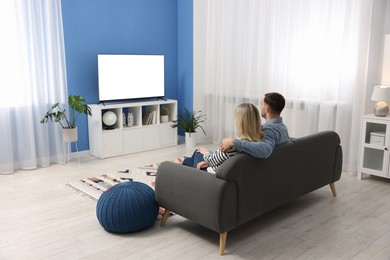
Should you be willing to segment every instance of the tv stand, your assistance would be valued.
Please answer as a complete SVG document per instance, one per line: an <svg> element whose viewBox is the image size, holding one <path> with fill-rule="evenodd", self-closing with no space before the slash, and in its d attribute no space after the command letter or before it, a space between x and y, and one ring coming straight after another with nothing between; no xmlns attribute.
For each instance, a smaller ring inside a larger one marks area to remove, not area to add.
<svg viewBox="0 0 390 260"><path fill-rule="evenodd" d="M162 100L167 101L167 99L163 97L158 97L157 100L161 100L160 99Z"/></svg>
<svg viewBox="0 0 390 260"><path fill-rule="evenodd" d="M100 158L105 158L160 148L177 145L177 128L171 128L172 121L177 120L177 100L163 100L112 104L94 104L90 105L93 115L88 117L89 149L91 155ZM108 111L112 111L116 114L117 120L115 124L107 129L102 120L103 114ZM169 119L167 123L160 122L160 111L162 107L168 108L169 114ZM126 125L128 117L130 113L133 115L133 126ZM123 114L125 115L125 121L124 123Z"/></svg>

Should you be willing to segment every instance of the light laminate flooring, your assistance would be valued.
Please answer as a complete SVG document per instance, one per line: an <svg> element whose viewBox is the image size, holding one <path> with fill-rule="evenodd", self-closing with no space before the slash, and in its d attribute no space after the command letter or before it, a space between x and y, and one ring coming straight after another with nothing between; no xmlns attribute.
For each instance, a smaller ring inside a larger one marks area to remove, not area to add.
<svg viewBox="0 0 390 260"><path fill-rule="evenodd" d="M362 181L357 180L356 174L343 173L340 181L336 183L337 195L334 199L328 186L319 189L267 214L245 224L228 233L225 255L221 258L219 254L219 234L209 230L178 215L169 218L165 227L161 228L157 220L149 229L136 233L120 235L106 232L99 224L96 217L96 202L82 195L65 184L71 181L132 168L148 163L169 160L191 154L183 145L179 146L101 160L93 157L84 152L80 153L80 164L74 154L71 162L65 165L55 165L28 171L18 171L11 175L0 175L0 259L227 259L390 259L390 181L365 175Z"/></svg>

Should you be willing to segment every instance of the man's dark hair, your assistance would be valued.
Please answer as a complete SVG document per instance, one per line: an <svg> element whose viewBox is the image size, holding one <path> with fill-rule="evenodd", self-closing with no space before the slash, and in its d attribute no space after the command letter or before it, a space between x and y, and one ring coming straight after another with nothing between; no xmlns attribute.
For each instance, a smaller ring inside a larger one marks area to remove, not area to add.
<svg viewBox="0 0 390 260"><path fill-rule="evenodd" d="M280 114L284 108L285 106L285 101L284 97L280 94L275 92L273 92L265 94L264 98L264 102L271 108L272 112L276 114Z"/></svg>

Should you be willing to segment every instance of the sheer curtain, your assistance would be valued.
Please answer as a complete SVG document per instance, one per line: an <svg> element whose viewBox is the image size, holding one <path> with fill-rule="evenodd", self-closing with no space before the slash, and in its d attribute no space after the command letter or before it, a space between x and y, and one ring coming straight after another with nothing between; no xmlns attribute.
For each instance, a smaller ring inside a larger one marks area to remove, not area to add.
<svg viewBox="0 0 390 260"><path fill-rule="evenodd" d="M323 130L334 130L340 135L344 152L344 166L346 170L356 171L360 122L360 117L364 112L365 94L367 82L367 70L371 20L372 0L329 0L323 1L301 0L210 0L194 1L194 69L194 107L205 112L208 117L207 132L212 141L218 143L223 137L236 135L233 123L233 110L239 103L250 102L260 105L260 99L266 92L277 91L285 96L287 104L282 115L292 137L298 137Z"/></svg>
<svg viewBox="0 0 390 260"><path fill-rule="evenodd" d="M2 37L0 44L0 84L1 88L0 103L0 174L11 173L18 169L33 169L39 166L46 166L53 162L64 163L66 156L66 147L62 142L60 128L53 124L40 124L40 120L51 105L56 102L67 103L67 93L65 63L64 46L61 9L61 0L0 0L0 30Z"/></svg>

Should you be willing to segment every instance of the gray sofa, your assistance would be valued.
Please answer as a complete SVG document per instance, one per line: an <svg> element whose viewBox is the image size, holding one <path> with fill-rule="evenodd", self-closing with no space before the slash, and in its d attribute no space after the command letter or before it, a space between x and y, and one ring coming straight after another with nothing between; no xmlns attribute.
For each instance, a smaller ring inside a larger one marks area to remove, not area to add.
<svg viewBox="0 0 390 260"><path fill-rule="evenodd" d="M220 254L223 255L226 242L227 232L242 224L289 202L300 196L304 195L326 185L330 185L333 196L337 196L334 183L340 179L342 167L342 150L338 134L331 131L326 131L300 138L292 139L288 143L277 146L270 157L266 159L257 159L246 154L240 153L230 158L220 166L216 174L212 174L168 161L162 163L157 170L155 193L157 203L166 210L160 225L164 226L170 211L180 215L220 234Z"/></svg>

